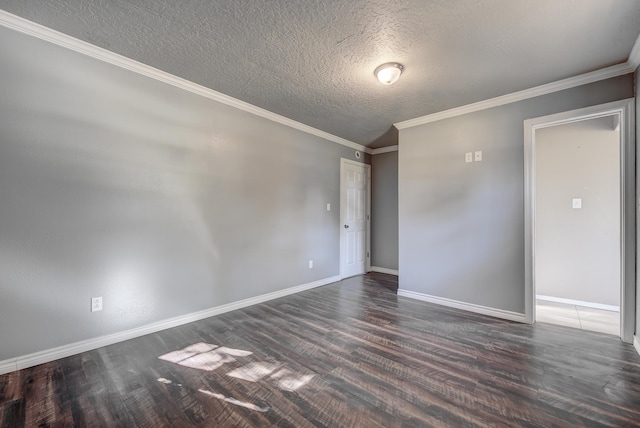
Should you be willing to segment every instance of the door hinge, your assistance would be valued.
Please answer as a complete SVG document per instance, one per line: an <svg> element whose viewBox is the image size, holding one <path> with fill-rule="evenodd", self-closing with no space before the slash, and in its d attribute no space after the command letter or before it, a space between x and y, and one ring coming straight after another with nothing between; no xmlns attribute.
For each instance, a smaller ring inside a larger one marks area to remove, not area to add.
<svg viewBox="0 0 640 428"><path fill-rule="evenodd" d="M367 256L368 259L369 257L369 253L368 251L366 256Z"/></svg>
<svg viewBox="0 0 640 428"><path fill-rule="evenodd" d="M370 215L367 215L367 220L370 220Z"/></svg>

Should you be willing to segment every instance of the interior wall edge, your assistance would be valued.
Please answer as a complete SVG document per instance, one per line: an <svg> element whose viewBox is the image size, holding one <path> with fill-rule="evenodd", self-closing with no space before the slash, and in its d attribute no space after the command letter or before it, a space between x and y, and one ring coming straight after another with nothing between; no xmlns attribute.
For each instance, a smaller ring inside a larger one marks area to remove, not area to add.
<svg viewBox="0 0 640 428"><path fill-rule="evenodd" d="M0 362L0 375L34 366L113 344L172 328L218 315L258 304L340 281L341 276L337 275L304 284L222 305L208 309L163 320L120 332L80 341L57 347L6 360Z"/></svg>
<svg viewBox="0 0 640 428"><path fill-rule="evenodd" d="M639 65L640 67L640 34L639 34L633 47L629 55L627 62L629 64L634 68L634 70L638 68Z"/></svg>

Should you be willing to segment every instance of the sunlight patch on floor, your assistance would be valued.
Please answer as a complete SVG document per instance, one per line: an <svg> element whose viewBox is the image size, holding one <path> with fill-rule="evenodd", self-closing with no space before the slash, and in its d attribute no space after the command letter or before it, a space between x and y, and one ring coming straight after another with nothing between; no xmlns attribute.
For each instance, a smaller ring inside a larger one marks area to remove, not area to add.
<svg viewBox="0 0 640 428"><path fill-rule="evenodd" d="M310 382L310 381L316 376L312 374L308 375L299 375L287 369L282 369L270 377L278 381L276 382L280 388L287 391L295 391Z"/></svg>
<svg viewBox="0 0 640 428"><path fill-rule="evenodd" d="M232 397L227 397L222 394L213 392L208 390L198 389L197 391L206 395L210 397L214 398L239 406L264 413L271 409L269 407L261 407L254 404L238 400ZM162 377L157 379L157 381L166 385L170 385L174 387L183 388L182 384L175 383L168 379ZM185 388L188 390L190 388Z"/></svg>
<svg viewBox="0 0 640 428"><path fill-rule="evenodd" d="M212 397L217 398L226 402L253 410L261 412L266 412L271 408L267 407L260 407L254 404L249 403L238 400L231 397L226 397L222 394L212 392L207 390L199 389L198 391L208 396Z"/></svg>
<svg viewBox="0 0 640 428"><path fill-rule="evenodd" d="M175 351L170 352L160 356L159 359L183 366L205 371L213 371L228 363L236 362L238 358L252 356L253 352L200 342ZM313 374L300 374L285 367L284 363L276 362L253 361L226 373L227 376L250 382L256 382L265 379L275 384L278 388L288 391L295 391L309 383L317 375ZM160 377L158 381L167 384L172 384L169 380Z"/></svg>
<svg viewBox="0 0 640 428"><path fill-rule="evenodd" d="M203 343L198 343L188 347L162 355L159 359L167 361L187 367L193 368L206 371L212 371L218 368L224 364L236 361L236 357L245 357L251 355L252 352Z"/></svg>
<svg viewBox="0 0 640 428"><path fill-rule="evenodd" d="M270 374L282 366L282 364L276 363L253 362L246 365L237 369L231 371L227 373L227 375L233 377L241 379L252 382L255 382Z"/></svg>

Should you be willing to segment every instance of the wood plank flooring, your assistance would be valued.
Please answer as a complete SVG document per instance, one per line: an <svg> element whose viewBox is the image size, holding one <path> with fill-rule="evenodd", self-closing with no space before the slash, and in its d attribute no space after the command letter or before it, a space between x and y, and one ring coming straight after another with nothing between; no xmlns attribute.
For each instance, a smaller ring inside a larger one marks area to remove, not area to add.
<svg viewBox="0 0 640 428"><path fill-rule="evenodd" d="M640 426L640 357L631 346L610 335L545 324L528 326L396 296L397 277L373 273L319 288L17 372L0 376L0 421L3 427L77 426L132 427L309 427L538 426L543 427Z"/></svg>

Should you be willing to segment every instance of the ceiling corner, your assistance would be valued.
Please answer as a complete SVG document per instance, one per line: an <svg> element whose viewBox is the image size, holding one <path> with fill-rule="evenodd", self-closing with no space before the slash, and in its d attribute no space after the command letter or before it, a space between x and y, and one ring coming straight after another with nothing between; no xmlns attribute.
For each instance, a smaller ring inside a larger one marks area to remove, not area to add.
<svg viewBox="0 0 640 428"><path fill-rule="evenodd" d="M627 63L632 67L634 72L640 65L640 34L639 34L631 51L628 58Z"/></svg>

